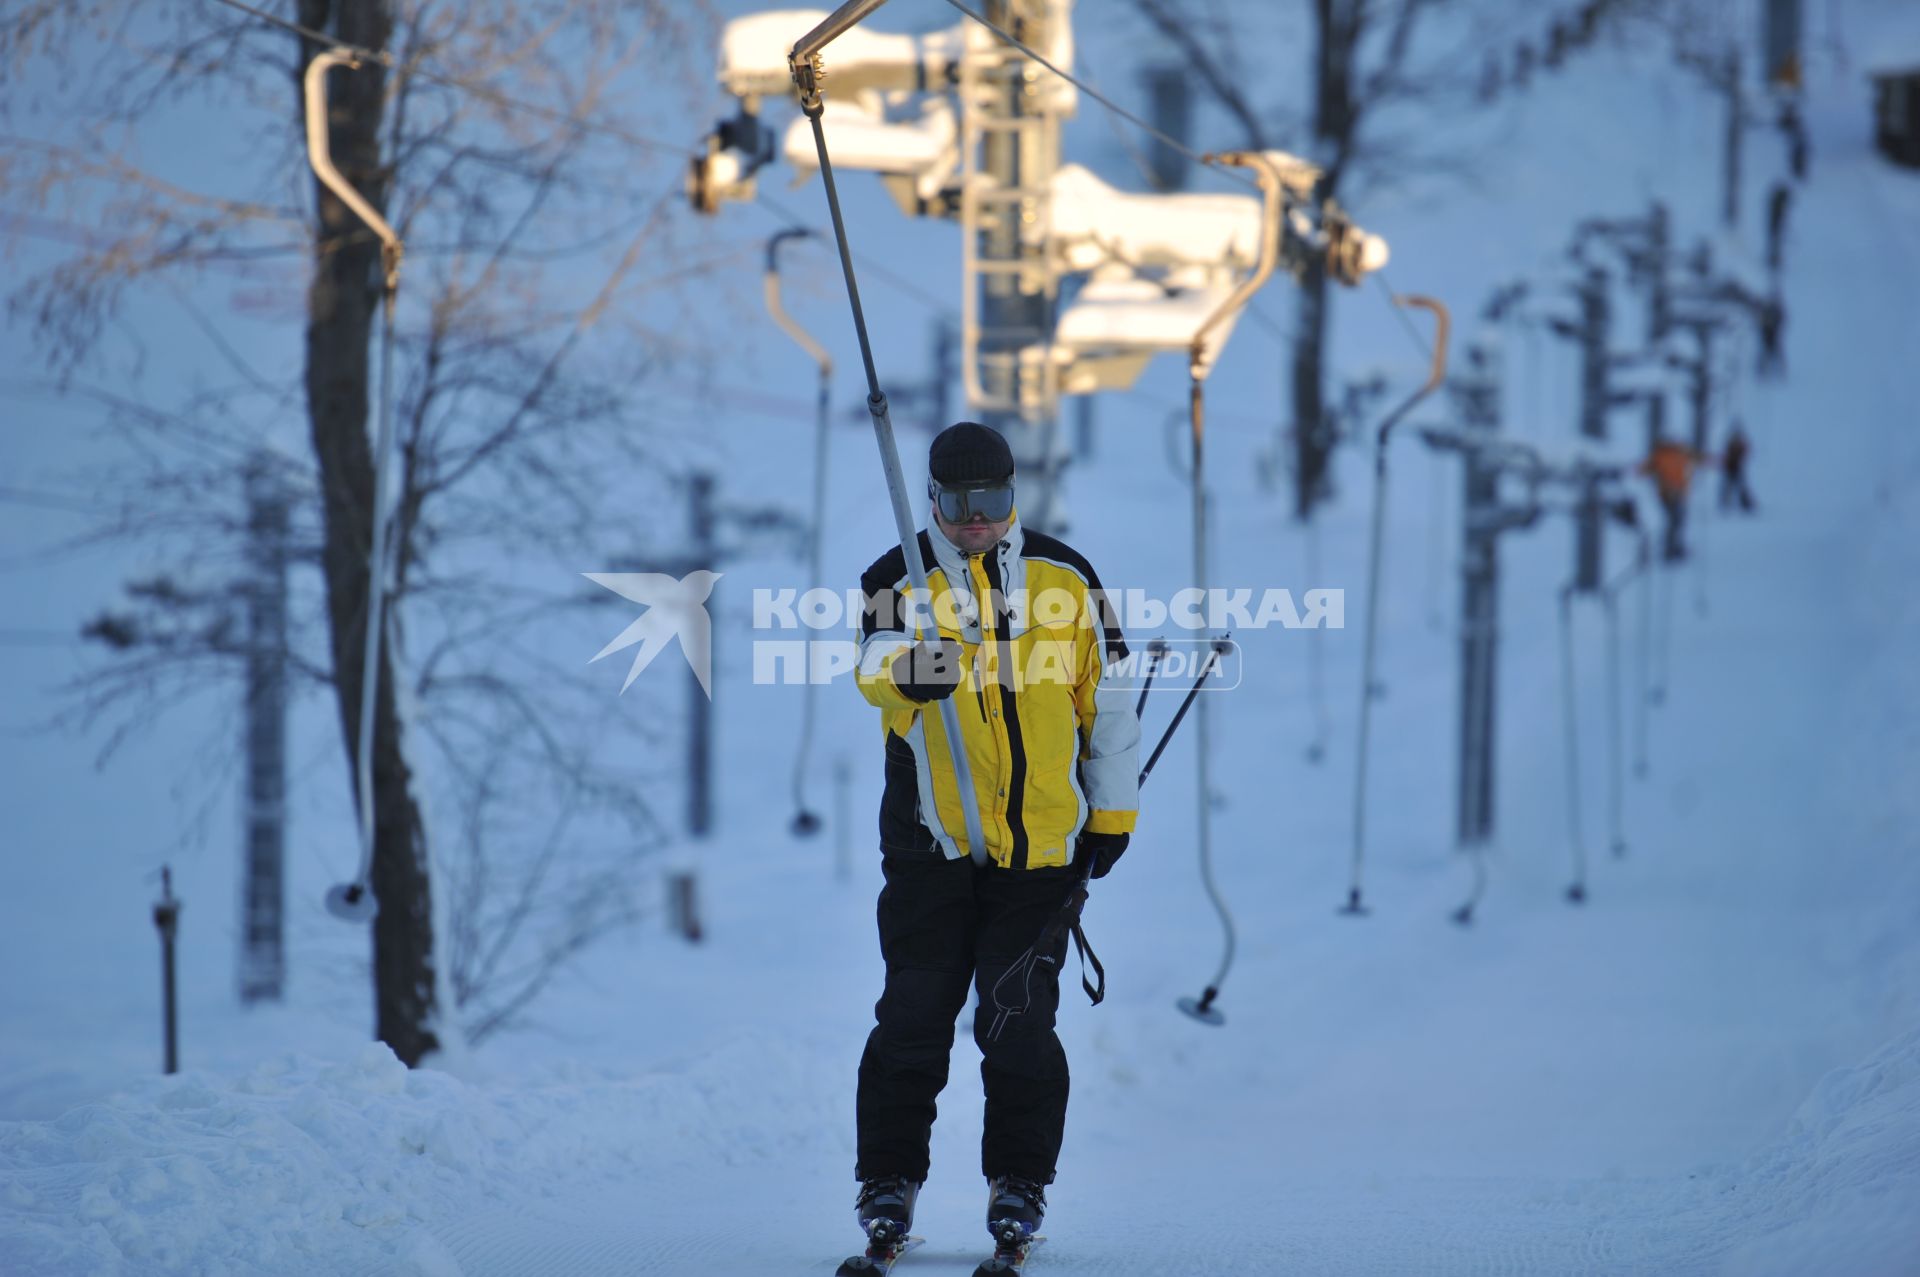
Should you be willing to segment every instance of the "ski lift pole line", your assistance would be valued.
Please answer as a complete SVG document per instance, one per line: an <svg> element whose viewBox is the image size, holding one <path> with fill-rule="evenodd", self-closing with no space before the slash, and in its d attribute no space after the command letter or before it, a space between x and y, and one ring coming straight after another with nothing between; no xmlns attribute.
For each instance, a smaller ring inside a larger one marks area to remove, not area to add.
<svg viewBox="0 0 1920 1277"><path fill-rule="evenodd" d="M389 531L387 490L394 431L392 404L396 298L404 246L399 236L378 211L344 177L331 160L325 74L336 66L359 68L365 60L341 48L330 48L316 55L305 70L304 91L309 162L318 180L381 239L383 276L380 399L371 515L361 690L356 759L361 853L357 875L350 883L334 886L325 898L329 911L347 921L367 921L378 907L369 889L375 847L374 732L385 629Z"/></svg>
<svg viewBox="0 0 1920 1277"><path fill-rule="evenodd" d="M1225 634L1213 641L1202 663L1201 670L1151 752L1137 779L1137 786L1143 787L1194 702L1198 692L1217 667L1220 659L1232 647L1230 634Z"/></svg>
<svg viewBox="0 0 1920 1277"><path fill-rule="evenodd" d="M1436 318L1436 338L1431 350L1432 361L1427 381L1382 421L1376 439L1374 496L1369 545L1366 617L1363 644L1363 669L1358 734L1349 898L1340 911L1352 916L1363 915L1364 826L1371 712L1376 677L1377 619L1384 535L1388 452L1392 429L1415 407L1435 391L1445 381L1451 317L1443 304L1429 296L1410 295L1394 298L1397 313L1402 306L1429 310Z"/></svg>
<svg viewBox="0 0 1920 1277"><path fill-rule="evenodd" d="M884 0L856 0L837 11L793 48L789 61L802 109L809 120L869 392L867 400L907 573L919 606L931 607L931 596L910 510L886 398L879 384L823 127L824 101L820 85L823 74L819 49ZM977 796L961 734L958 710L951 696L939 700L939 712L965 820L969 855L976 865L984 866L988 860ZM917 613L913 623L916 642L921 638L922 629ZM917 725L925 736L924 712Z"/></svg>
<svg viewBox="0 0 1920 1277"><path fill-rule="evenodd" d="M812 517L810 521L808 563L810 586L819 584L823 576L822 549L826 503L826 474L831 384L833 364L830 353L789 315L782 302L778 252L785 241L814 238L811 229L787 228L775 233L767 242L763 286L764 300L771 317L818 366L815 431ZM807 808L805 790L806 763L810 755L815 724L816 687L810 671L803 690L802 724L793 767L792 788L795 811L792 826L796 833L807 835L818 831L820 818Z"/></svg>
<svg viewBox="0 0 1920 1277"><path fill-rule="evenodd" d="M1136 703L1136 717L1143 713L1160 659L1166 654L1168 647L1163 640L1156 638L1150 641L1148 648L1149 661L1144 681Z"/></svg>

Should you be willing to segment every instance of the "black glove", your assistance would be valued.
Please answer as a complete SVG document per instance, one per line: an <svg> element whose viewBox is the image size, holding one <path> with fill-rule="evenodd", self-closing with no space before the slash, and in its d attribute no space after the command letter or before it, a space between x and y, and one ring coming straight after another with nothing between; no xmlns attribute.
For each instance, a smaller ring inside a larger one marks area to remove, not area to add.
<svg viewBox="0 0 1920 1277"><path fill-rule="evenodd" d="M914 701L926 703L952 696L964 673L964 651L959 643L949 639L942 638L935 640L921 640L891 664L892 679L903 695Z"/></svg>
<svg viewBox="0 0 1920 1277"><path fill-rule="evenodd" d="M1107 833L1083 832L1079 837L1076 849L1076 860L1084 864L1087 857L1091 857L1092 868L1091 877L1095 879L1102 878L1108 874L1128 847L1130 840L1130 833Z"/></svg>

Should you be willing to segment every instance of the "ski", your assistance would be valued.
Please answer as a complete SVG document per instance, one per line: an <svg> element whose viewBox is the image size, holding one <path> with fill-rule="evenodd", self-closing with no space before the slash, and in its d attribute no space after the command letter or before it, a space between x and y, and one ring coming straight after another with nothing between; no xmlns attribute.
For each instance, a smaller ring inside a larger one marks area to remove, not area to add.
<svg viewBox="0 0 1920 1277"><path fill-rule="evenodd" d="M884 1277L902 1256L923 1244L926 1239L918 1236L908 1236L895 1246L870 1246L865 1253L847 1258L836 1270L835 1277Z"/></svg>
<svg viewBox="0 0 1920 1277"><path fill-rule="evenodd" d="M1033 1250L1045 1241L1044 1236L1034 1235L1026 1238L1012 1248L997 1247L994 1255L976 1267L973 1277L1005 1277L1009 1274L1022 1274Z"/></svg>

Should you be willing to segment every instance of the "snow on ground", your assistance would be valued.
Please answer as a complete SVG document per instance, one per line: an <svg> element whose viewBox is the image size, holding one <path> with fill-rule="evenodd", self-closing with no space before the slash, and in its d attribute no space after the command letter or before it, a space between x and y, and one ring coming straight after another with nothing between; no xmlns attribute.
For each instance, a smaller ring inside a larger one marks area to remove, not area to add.
<svg viewBox="0 0 1920 1277"><path fill-rule="evenodd" d="M1673 581L1669 697L1656 716L1651 775L1628 794L1626 857L1605 855L1598 621L1580 625L1592 903L1570 909L1553 596L1569 555L1556 524L1506 542L1501 827L1487 898L1471 930L1446 922L1468 879L1450 848L1453 645L1425 616L1432 463L1412 448L1396 453L1369 873L1370 918L1343 918L1359 603L1325 649L1336 724L1327 763L1302 761L1312 723L1303 634L1266 635L1250 647L1245 690L1216 703L1217 868L1241 927L1220 1030L1173 1012L1214 970L1219 936L1193 869L1191 739L1174 748L1150 784L1134 851L1096 891L1088 926L1110 973L1105 1006L1062 997L1075 1098L1038 1273L1686 1273L1887 1275L1920 1271L1920 807L1909 786L1920 770L1920 452L1910 351L1920 319L1920 182L1871 158L1858 76L1830 74L1814 86L1815 178L1793 215L1789 384L1747 395L1761 517L1720 520L1700 502L1694 564ZM845 687L824 695L819 795L842 747L853 761L853 878L835 881L830 840L792 841L784 793L798 690L747 686L743 651L721 649L724 835L700 853L710 943L694 950L635 935L593 953L522 1029L446 1069L409 1072L363 1035L361 977L315 909L297 916L295 1006L245 1018L224 1009L223 950L190 963L187 1073L152 1079L150 967L49 963L83 917L65 903L103 888L47 860L0 916L6 968L50 974L9 989L0 1055L1 1273L251 1273L518 1274L827 1272L851 1244L852 1073L879 983L866 829L877 791L869 716ZM1608 53L1541 85L1514 126L1512 163L1441 205L1368 210L1395 245L1394 286L1443 292L1461 313L1596 207L1596 167L1622 215L1671 183L1686 234L1708 221L1714 111L1663 71ZM1251 479L1265 436L1227 423L1265 414L1273 392L1272 347L1244 324L1215 379L1220 582L1361 587L1365 459L1342 458L1342 501L1324 522L1320 580L1305 580L1303 538ZM1075 540L1114 582L1163 592L1184 582L1183 489L1161 462L1162 402L1178 405L1178 379L1159 369L1131 400L1103 405L1098 459L1075 468ZM964 1273L980 1255L979 1092L963 1023L921 1210L913 1272ZM1343 306L1342 349L1399 368L1409 353L1381 307ZM850 508L829 557L848 581L889 536L884 509ZM748 476L786 464L788 440L745 422L733 455ZM1564 375L1553 421L1515 421L1513 433L1566 448ZM791 583L786 564L741 566L729 584ZM1656 116L1667 124L1651 155L1630 151ZM139 918L145 902L120 883L114 908ZM841 456L869 464L864 438L848 434Z"/></svg>

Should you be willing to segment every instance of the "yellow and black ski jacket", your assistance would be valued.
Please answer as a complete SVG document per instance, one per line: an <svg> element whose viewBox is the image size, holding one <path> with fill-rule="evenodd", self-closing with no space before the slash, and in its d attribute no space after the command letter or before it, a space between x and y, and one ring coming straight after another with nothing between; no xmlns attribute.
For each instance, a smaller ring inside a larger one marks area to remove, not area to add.
<svg viewBox="0 0 1920 1277"><path fill-rule="evenodd" d="M932 598L917 612L923 638L933 639L929 619L965 653L966 674L954 695L990 860L1005 869L1069 865L1080 832L1131 832L1137 816L1139 722L1126 689L1103 682L1110 663L1126 658L1127 648L1097 576L1085 558L1055 537L1023 530L1016 517L1006 537L988 551L967 556L932 523L917 539ZM861 578L864 598L858 682L864 697L882 711L887 767L880 817L880 845L885 853L942 853L953 860L968 856L966 825L940 712L904 696L891 676L891 663L916 642L912 592L902 550L897 546L870 566Z"/></svg>

